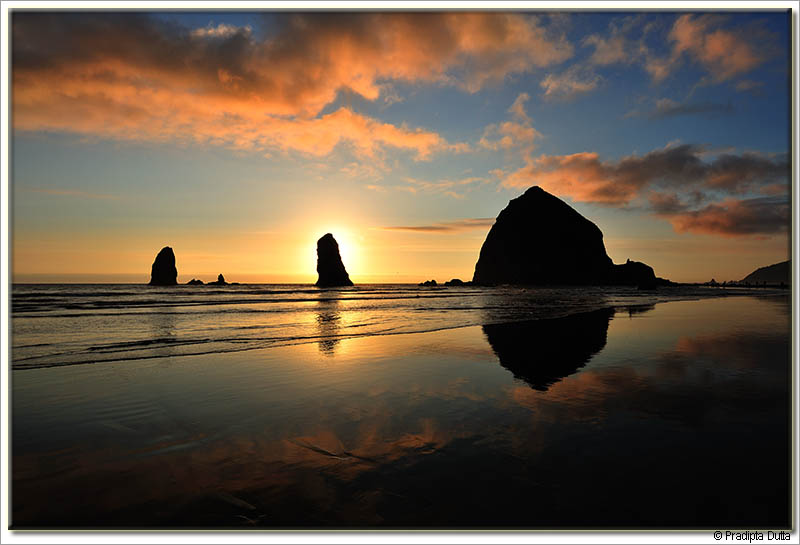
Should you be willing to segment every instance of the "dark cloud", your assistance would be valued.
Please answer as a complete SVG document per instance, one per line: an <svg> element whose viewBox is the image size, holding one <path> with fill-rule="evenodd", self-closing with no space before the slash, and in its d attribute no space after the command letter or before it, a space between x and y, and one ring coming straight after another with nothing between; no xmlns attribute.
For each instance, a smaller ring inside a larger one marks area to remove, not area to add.
<svg viewBox="0 0 800 545"><path fill-rule="evenodd" d="M603 161L595 152L556 156L545 155L528 159L526 166L506 176L502 184L511 187L526 187L537 184L558 195L584 202L623 207L642 200L648 203L648 209L660 216L668 218L676 230L729 235L771 234L786 231L789 221L786 199L789 189L790 164L787 154L768 155L750 152L713 154L702 146L685 144L670 146L641 155L631 155L616 161Z"/></svg>
<svg viewBox="0 0 800 545"><path fill-rule="evenodd" d="M731 114L734 112L734 108L730 102L726 104L722 104L710 102L684 103L678 103L665 98L656 102L656 108L648 113L647 117L651 119L660 119L690 115L702 115L708 117Z"/></svg>
<svg viewBox="0 0 800 545"><path fill-rule="evenodd" d="M787 232L791 218L791 212L788 200L784 198L765 197L752 199L727 199L718 203L713 203L697 210L687 210L660 214L666 217L678 232L691 232L729 236L754 235L768 235Z"/></svg>

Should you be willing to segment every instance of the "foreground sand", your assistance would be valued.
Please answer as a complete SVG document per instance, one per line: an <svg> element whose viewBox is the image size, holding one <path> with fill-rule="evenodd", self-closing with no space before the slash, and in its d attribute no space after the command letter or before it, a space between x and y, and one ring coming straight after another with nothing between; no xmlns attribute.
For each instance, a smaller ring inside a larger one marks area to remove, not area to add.
<svg viewBox="0 0 800 545"><path fill-rule="evenodd" d="M653 308L623 309L583 321L554 322L547 333L556 340L535 337L541 329L488 339L482 327L331 341L220 355L173 357L13 372L13 527L450 527L786 527L789 522L789 300L742 297L661 304ZM527 353L533 368L555 370L543 377L518 367ZM552 349L563 344L562 358Z"/></svg>

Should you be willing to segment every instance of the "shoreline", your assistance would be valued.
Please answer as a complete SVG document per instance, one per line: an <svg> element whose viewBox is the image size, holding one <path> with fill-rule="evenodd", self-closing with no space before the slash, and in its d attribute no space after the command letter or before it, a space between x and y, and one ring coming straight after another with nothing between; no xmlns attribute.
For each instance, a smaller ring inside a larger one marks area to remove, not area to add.
<svg viewBox="0 0 800 545"><path fill-rule="evenodd" d="M412 335L491 325L503 325L566 317L588 312L605 309L621 310L650 307L664 303L733 297L776 298L791 296L791 290L763 288L739 288L743 291L728 292L723 288L708 287L711 293L682 294L657 300L665 293L632 291L630 296L652 299L648 301L616 303L611 301L604 303L572 308L563 313L556 313L536 318L526 317L508 320L489 320L478 323L466 323L408 331L371 332L360 334L350 334L325 336L313 335L280 340L266 346L252 346L237 348L221 349L169 355L150 355L134 357L128 356L106 359L26 366L16 366L13 357L13 345L9 347L9 359L11 371L27 371L52 368L115 363L129 361L134 362L165 358L176 358L230 354L267 350L284 347L378 337L387 337L401 335ZM336 301L348 299L334 298L330 300ZM679 289L668 287L659 290ZM346 290L342 293L347 293L352 290ZM474 287L482 290L487 288Z"/></svg>

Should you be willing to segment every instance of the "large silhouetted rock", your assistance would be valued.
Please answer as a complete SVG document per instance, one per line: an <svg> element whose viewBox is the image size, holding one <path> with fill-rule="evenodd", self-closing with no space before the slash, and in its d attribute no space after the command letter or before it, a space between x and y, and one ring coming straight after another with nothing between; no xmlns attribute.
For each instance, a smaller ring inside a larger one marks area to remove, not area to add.
<svg viewBox="0 0 800 545"><path fill-rule="evenodd" d="M596 225L582 216L563 201L536 186L529 189L521 196L510 201L507 207L500 212L481 249L480 256L475 268L473 282L483 284L593 284L606 277L612 263L605 250L602 233Z"/></svg>
<svg viewBox="0 0 800 545"><path fill-rule="evenodd" d="M315 286L324 287L354 286L343 264L340 256L338 244L331 233L326 234L317 241L317 271L319 276Z"/></svg>
<svg viewBox="0 0 800 545"><path fill-rule="evenodd" d="M157 255L151 267L151 278L149 284L162 286L177 285L177 273L175 256L171 247L164 247Z"/></svg>
<svg viewBox="0 0 800 545"><path fill-rule="evenodd" d="M623 265L614 265L607 254L600 229L563 201L535 185L519 197L510 201L507 207L501 211L482 246L473 277L473 283L485 285L509 284L524 285L633 285L645 288L655 287L657 280L652 268L642 263L630 261Z"/></svg>

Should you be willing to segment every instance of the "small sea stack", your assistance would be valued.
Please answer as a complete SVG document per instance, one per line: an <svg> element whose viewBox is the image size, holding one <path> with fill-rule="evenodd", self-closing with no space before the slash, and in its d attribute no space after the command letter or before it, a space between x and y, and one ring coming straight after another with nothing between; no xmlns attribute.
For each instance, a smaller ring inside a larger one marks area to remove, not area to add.
<svg viewBox="0 0 800 545"><path fill-rule="evenodd" d="M317 241L317 264L318 280L315 285L318 287L332 287L353 286L353 282L351 281L342 261L340 256L338 244L331 233L327 233Z"/></svg>
<svg viewBox="0 0 800 545"><path fill-rule="evenodd" d="M217 280L215 281L209 282L208 285L228 285L228 282L227 282L222 274L219 274Z"/></svg>
<svg viewBox="0 0 800 545"><path fill-rule="evenodd" d="M177 285L177 273L175 256L172 248L167 246L161 249L154 261L151 268L151 277L149 285L158 286L170 286Z"/></svg>

